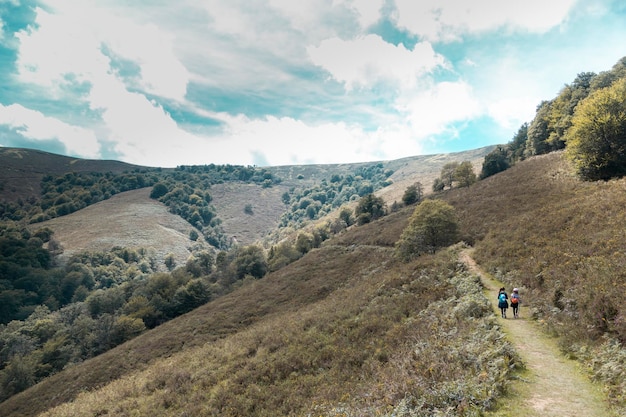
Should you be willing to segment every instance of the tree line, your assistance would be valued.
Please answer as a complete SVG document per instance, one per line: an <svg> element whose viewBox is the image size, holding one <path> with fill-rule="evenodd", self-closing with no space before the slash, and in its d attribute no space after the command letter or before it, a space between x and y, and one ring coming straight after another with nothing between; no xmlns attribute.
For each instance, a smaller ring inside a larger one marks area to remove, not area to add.
<svg viewBox="0 0 626 417"><path fill-rule="evenodd" d="M599 73L587 72L580 73L571 83L565 85L554 99L543 101L538 105L534 119L530 122L522 125L508 144L498 147L485 157L480 178L485 178L507 169L516 162L532 156L559 150L564 150L580 178L587 180L603 180L625 176L626 169L626 56L617 62L610 70Z"/></svg>

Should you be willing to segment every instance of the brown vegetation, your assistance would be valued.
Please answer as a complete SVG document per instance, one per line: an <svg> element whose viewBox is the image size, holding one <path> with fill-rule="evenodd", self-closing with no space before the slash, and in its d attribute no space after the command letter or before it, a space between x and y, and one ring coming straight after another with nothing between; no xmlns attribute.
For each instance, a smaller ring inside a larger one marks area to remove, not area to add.
<svg viewBox="0 0 626 417"><path fill-rule="evenodd" d="M626 234L622 232L626 219L626 179L597 182L584 182L576 178L561 151L529 159L468 189L457 189L446 194L445 198L457 208L465 239L476 243L475 259L509 287L520 287L531 307L533 316L540 320L547 330L559 337L561 348L571 356L585 361L594 377L608 384L614 402L623 404L626 399L626 356L623 345L626 340L626 310L622 299L626 289L625 263Z"/></svg>
<svg viewBox="0 0 626 417"><path fill-rule="evenodd" d="M504 339L476 278L457 263L458 246L402 264L393 255L393 249L415 207L407 207L366 225L351 228L287 266L142 335L98 357L75 366L0 404L0 415L33 415L48 410L45 416L132 415L325 415L470 416L488 410L507 389L509 373L519 364L518 356ZM508 286L521 287L526 310L549 332L559 336L561 348L587 365L590 374L605 385L614 405L623 409L625 400L624 311L619 299L626 289L624 275L626 236L623 230L626 180L593 183L577 180L560 152L520 161L512 168L466 188L450 190L438 195L456 208L462 239L475 245L475 258Z"/></svg>
<svg viewBox="0 0 626 417"><path fill-rule="evenodd" d="M49 415L122 415L149 412L153 415L174 415L183 412L194 415L297 415L316 410L323 415L341 415L341 409L351 409L360 415L372 415L398 407L422 408L423 415L450 408L466 413L489 406L506 384L505 376L517 359L507 343L498 336L497 328L475 279L469 278L458 265L454 250L406 264L395 261L390 247L351 244L349 238L341 246L332 240L290 265L145 334L98 357L71 368L0 404L2 415L31 415L72 400ZM362 227L385 242L395 241L406 216L402 212ZM463 366L471 357L472 367ZM471 399L458 403L457 397Z"/></svg>
<svg viewBox="0 0 626 417"><path fill-rule="evenodd" d="M201 240L194 242L189 239L190 232L195 229L180 217L169 212L166 206L155 200L149 198L150 187L121 193L106 200L68 215L30 225L33 232L41 228L49 228L54 231L54 239L63 247L61 261L68 259L73 255L83 251L109 251L112 247L144 248L154 252L157 263L161 270L165 270L164 263L166 255L173 254L176 265L184 265L191 254L191 245L208 248L208 245Z"/></svg>

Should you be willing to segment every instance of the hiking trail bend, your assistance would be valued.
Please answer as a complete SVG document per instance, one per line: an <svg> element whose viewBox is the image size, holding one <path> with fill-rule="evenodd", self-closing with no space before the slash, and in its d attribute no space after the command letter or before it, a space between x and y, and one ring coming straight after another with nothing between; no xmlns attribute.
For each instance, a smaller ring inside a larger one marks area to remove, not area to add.
<svg viewBox="0 0 626 417"><path fill-rule="evenodd" d="M506 402L514 406L508 411L497 411L489 415L494 417L520 415L530 417L614 417L609 408L601 389L590 381L578 367L577 363L564 357L560 352L555 340L543 333L529 318L527 309L521 304L519 318L512 319L512 310L508 319L498 318L500 324L522 358L526 368L523 378L512 382L510 395ZM485 288L485 293L490 300L495 300L499 288L504 286L481 269L471 256L472 250L468 249L460 252L460 259L468 268L470 272L479 276ZM492 302L495 313L500 316L499 308Z"/></svg>

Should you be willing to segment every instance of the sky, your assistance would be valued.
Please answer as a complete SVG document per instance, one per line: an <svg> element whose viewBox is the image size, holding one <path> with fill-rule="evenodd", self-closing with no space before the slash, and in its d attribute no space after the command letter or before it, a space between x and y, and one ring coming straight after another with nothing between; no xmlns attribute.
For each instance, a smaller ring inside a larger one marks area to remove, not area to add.
<svg viewBox="0 0 626 417"><path fill-rule="evenodd" d="M23 147L88 159L112 159L145 166L170 167L181 165L225 164L267 166L366 162L467 150L509 142L523 123L532 121L539 102L553 98L581 72L606 72L626 54L626 4L619 0L281 0L0 0L0 146Z"/></svg>

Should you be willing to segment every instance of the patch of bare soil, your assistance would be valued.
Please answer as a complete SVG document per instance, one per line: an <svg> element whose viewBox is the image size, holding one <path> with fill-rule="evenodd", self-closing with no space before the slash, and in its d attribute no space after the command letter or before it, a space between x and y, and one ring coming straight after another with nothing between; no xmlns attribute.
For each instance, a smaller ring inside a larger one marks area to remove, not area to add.
<svg viewBox="0 0 626 417"><path fill-rule="evenodd" d="M201 238L196 243L189 239L190 232L194 229L191 225L180 217L169 212L165 205L149 197L151 187L117 194L109 199L87 207L69 215L32 225L32 230L47 226L55 232L53 236L62 246L64 251L60 257L61 263L75 253L86 250L95 251L107 251L116 246L132 248L142 247L155 252L157 264L164 269L164 258L170 253L174 255L177 265L183 265L189 256L191 246L200 244L209 247Z"/></svg>
<svg viewBox="0 0 626 417"><path fill-rule="evenodd" d="M525 309L522 304L519 318L499 319L503 329L522 357L527 369L522 378L512 384L513 397L509 402L512 408L508 410L498 410L490 416L514 416L561 417L565 416L592 417L608 417L612 415L599 387L591 382L577 366L575 361L566 359L560 352L555 341L544 334L525 314ZM470 251L463 251L460 260L467 265L470 271L480 277L485 287L485 292L490 299L496 300L498 289L504 286L482 270L471 257ZM499 310L494 302L494 312L500 317ZM511 309L508 317L512 317Z"/></svg>

